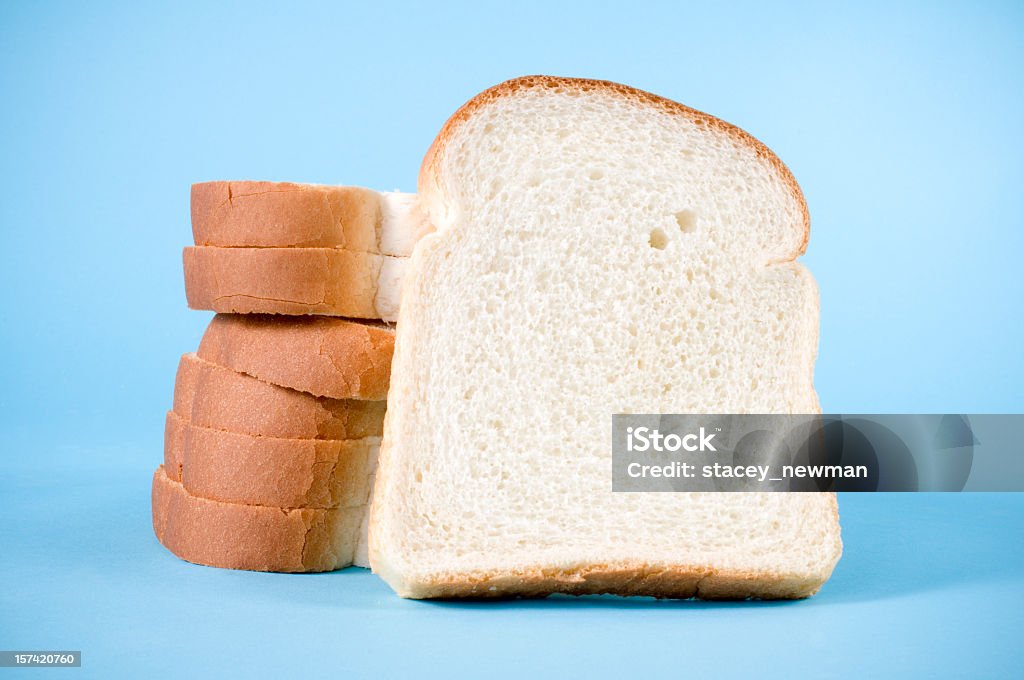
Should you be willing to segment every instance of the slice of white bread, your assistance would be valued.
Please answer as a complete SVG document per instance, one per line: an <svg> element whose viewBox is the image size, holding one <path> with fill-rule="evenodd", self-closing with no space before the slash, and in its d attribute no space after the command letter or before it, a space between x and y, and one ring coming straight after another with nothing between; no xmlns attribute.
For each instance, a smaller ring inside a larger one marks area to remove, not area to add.
<svg viewBox="0 0 1024 680"><path fill-rule="evenodd" d="M365 503L353 562L355 566L368 568L368 523L379 448L379 437L360 440L290 440L243 435L193 426L173 411L168 411L165 425L164 472L171 481L181 483L188 495L235 503L289 507L344 507L363 498ZM363 461L359 449L353 459L338 457L339 465L335 466L334 446L339 452L359 443L369 444L365 469L360 467ZM207 438L217 438L218 445L211 449L197 448L197 440L189 436L198 431ZM217 455L217 448L225 444L235 454L226 459ZM322 463L322 452L326 452L330 468Z"/></svg>
<svg viewBox="0 0 1024 680"><path fill-rule="evenodd" d="M181 358L175 384L173 410L166 415L163 477L180 486L177 494L164 493L162 497L178 499L161 515L174 529L165 541L154 504L154 526L163 543L180 557L197 563L232 568L277 571L319 571L347 567L355 556L329 542L315 548L311 557L296 561L292 546L295 517L270 525L271 538L258 542L252 550L242 550L237 541L268 521L265 509L279 510L290 516L293 510L360 508L357 520L346 510L346 521L356 522L357 566L369 567L366 555L367 514L380 439L376 436L352 439L281 438L260 433L294 431L312 433L325 430L356 435L381 432L385 402L327 399L270 384L188 354ZM191 527L192 517L202 516L204 522L220 522L222 526ZM198 417L207 427L190 424L191 417ZM211 545L214 536L220 536L221 548ZM158 486L154 480L154 502Z"/></svg>
<svg viewBox="0 0 1024 680"><path fill-rule="evenodd" d="M336 399L320 397L264 382L258 379L203 360L192 352L181 357L175 383L173 411L193 425L243 434L288 439L313 439L334 440L361 439L381 435L386 402L354 399Z"/></svg>
<svg viewBox="0 0 1024 680"><path fill-rule="evenodd" d="M199 564L224 568L284 572L314 572L338 569L351 565L359 539L360 527L366 507L323 509L291 509L228 503L196 497L188 493L180 483L168 477L161 465L154 474L152 489L152 516L154 531L159 541L179 558Z"/></svg>
<svg viewBox="0 0 1024 680"><path fill-rule="evenodd" d="M386 423L370 521L370 560L374 569L403 597L432 597L610 593L680 598L801 598L815 593L828 578L841 552L836 499L831 493L616 493L611 490L612 413L810 413L820 408L811 382L818 337L818 297L812 276L794 260L806 245L809 221L801 190L780 160L750 135L720 120L645 92L606 82L532 76L507 82L475 97L450 119L428 152L419 177L419 195L437 232L418 242L409 266L397 334Z"/></svg>
<svg viewBox="0 0 1024 680"><path fill-rule="evenodd" d="M164 468L170 478L181 482L190 495L224 502L292 508L324 508L347 507L368 504L380 441L379 437L349 440L288 439L256 436L195 426L171 410L166 416Z"/></svg>
<svg viewBox="0 0 1024 680"><path fill-rule="evenodd" d="M186 297L190 308L227 313L258 313L295 315L314 314L394 321L397 316L402 281L407 258L336 248L258 247L221 247L195 246L183 248L183 260Z"/></svg>
<svg viewBox="0 0 1024 680"><path fill-rule="evenodd" d="M394 327L378 323L359 322L334 317L217 314L208 326L197 351L199 358L255 377L267 382L320 396L343 399L384 400L386 396L390 377L390 365L394 342Z"/></svg>
<svg viewBox="0 0 1024 680"><path fill-rule="evenodd" d="M398 256L409 256L419 232L427 228L427 222L416 206L415 195L398 192L379 193L366 188L257 181L215 181L193 184L191 194L191 208L194 243L199 246L341 248L352 251Z"/></svg>

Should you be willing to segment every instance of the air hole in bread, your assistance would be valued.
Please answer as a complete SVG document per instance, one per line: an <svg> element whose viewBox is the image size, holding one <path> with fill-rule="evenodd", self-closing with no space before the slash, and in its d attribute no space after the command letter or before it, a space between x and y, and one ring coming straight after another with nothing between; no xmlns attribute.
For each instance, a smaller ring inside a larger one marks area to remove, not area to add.
<svg viewBox="0 0 1024 680"><path fill-rule="evenodd" d="M603 179L604 175L604 172L600 170L595 169L588 172L588 177L590 180L597 181Z"/></svg>
<svg viewBox="0 0 1024 680"><path fill-rule="evenodd" d="M668 244L668 235L660 228L656 228L650 232L649 241L650 248L651 247L658 250L664 250Z"/></svg>
<svg viewBox="0 0 1024 680"><path fill-rule="evenodd" d="M692 210L682 210L675 213L675 220L681 232L686 233L693 233L696 229L697 216Z"/></svg>

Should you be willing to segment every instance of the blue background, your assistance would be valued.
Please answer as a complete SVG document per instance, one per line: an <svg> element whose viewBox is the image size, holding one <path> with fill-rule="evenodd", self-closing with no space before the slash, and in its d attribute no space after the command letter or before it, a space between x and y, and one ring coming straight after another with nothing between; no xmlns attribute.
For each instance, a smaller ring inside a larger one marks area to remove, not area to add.
<svg viewBox="0 0 1024 680"><path fill-rule="evenodd" d="M817 597L798 603L709 604L590 598L488 605L403 602L365 570L302 577L234 572L189 566L160 548L149 526L149 475L161 458L161 430L179 354L194 349L210 314L185 309L179 250L190 241L188 191L192 181L244 178L354 184L413 192L420 158L446 117L474 93L512 76L543 73L612 79L657 92L736 123L764 141L784 159L803 186L813 218L807 263L818 278L822 299L822 335L816 382L825 410L843 412L1020 412L1024 403L1023 253L1024 249L1024 4L1010 2L846 3L591 3L353 3L3 3L0 7L0 209L3 306L0 319L0 648L83 649L86 677L202 674L276 676L335 670L340 677L552 675L602 677L710 673L741 676L1018 675L1024 658L1024 497L1017 495L849 495L840 499L846 552L832 579Z"/></svg>

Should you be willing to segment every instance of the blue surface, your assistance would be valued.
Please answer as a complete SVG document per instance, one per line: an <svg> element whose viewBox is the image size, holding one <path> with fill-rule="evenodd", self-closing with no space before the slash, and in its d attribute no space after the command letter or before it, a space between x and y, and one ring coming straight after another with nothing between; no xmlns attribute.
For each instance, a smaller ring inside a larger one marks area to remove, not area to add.
<svg viewBox="0 0 1024 680"><path fill-rule="evenodd" d="M1024 406L1024 280L1022 276L1024 163L1024 5L1015 2L806 4L728 3L469 3L460 5L234 3L230 4L53 3L0 4L1 289L5 291L0 346L0 648L82 648L84 677L216 675L292 676L330 670L360 676L548 675L602 677L699 673L775 676L1020 676L1024 602L1024 499L1018 494L841 497L846 552L831 582L810 601L784 604L672 604L602 598L480 605L414 603L396 599L375 577L357 570L310 577L237 573L190 566L160 550L148 525L148 476L160 458L162 424L178 355L194 348L209 315L184 308L179 249L189 241L188 188L195 180L241 178L348 183L413 191L420 158L441 124L467 97L508 77L535 72L609 78L657 92L737 123L770 145L794 171L811 205L812 235L806 261L820 282L823 332L816 381L825 410L852 412L1020 412Z"/></svg>

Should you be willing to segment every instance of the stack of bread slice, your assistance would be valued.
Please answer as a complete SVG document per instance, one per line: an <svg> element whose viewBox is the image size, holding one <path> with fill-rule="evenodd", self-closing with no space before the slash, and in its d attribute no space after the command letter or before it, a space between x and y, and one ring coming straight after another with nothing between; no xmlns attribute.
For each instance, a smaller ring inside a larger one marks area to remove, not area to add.
<svg viewBox="0 0 1024 680"><path fill-rule="evenodd" d="M405 259L425 224L418 214L414 195L376 192L367 189L263 182L209 182L192 187L192 221L196 246L184 250L186 294L191 308L217 311L196 351L182 356L175 381L173 406L166 419L164 463L154 474L152 496L155 535L173 554L192 562L226 568L292 572L333 570L354 564L366 566L366 522L384 417L394 339L393 327Z"/></svg>

